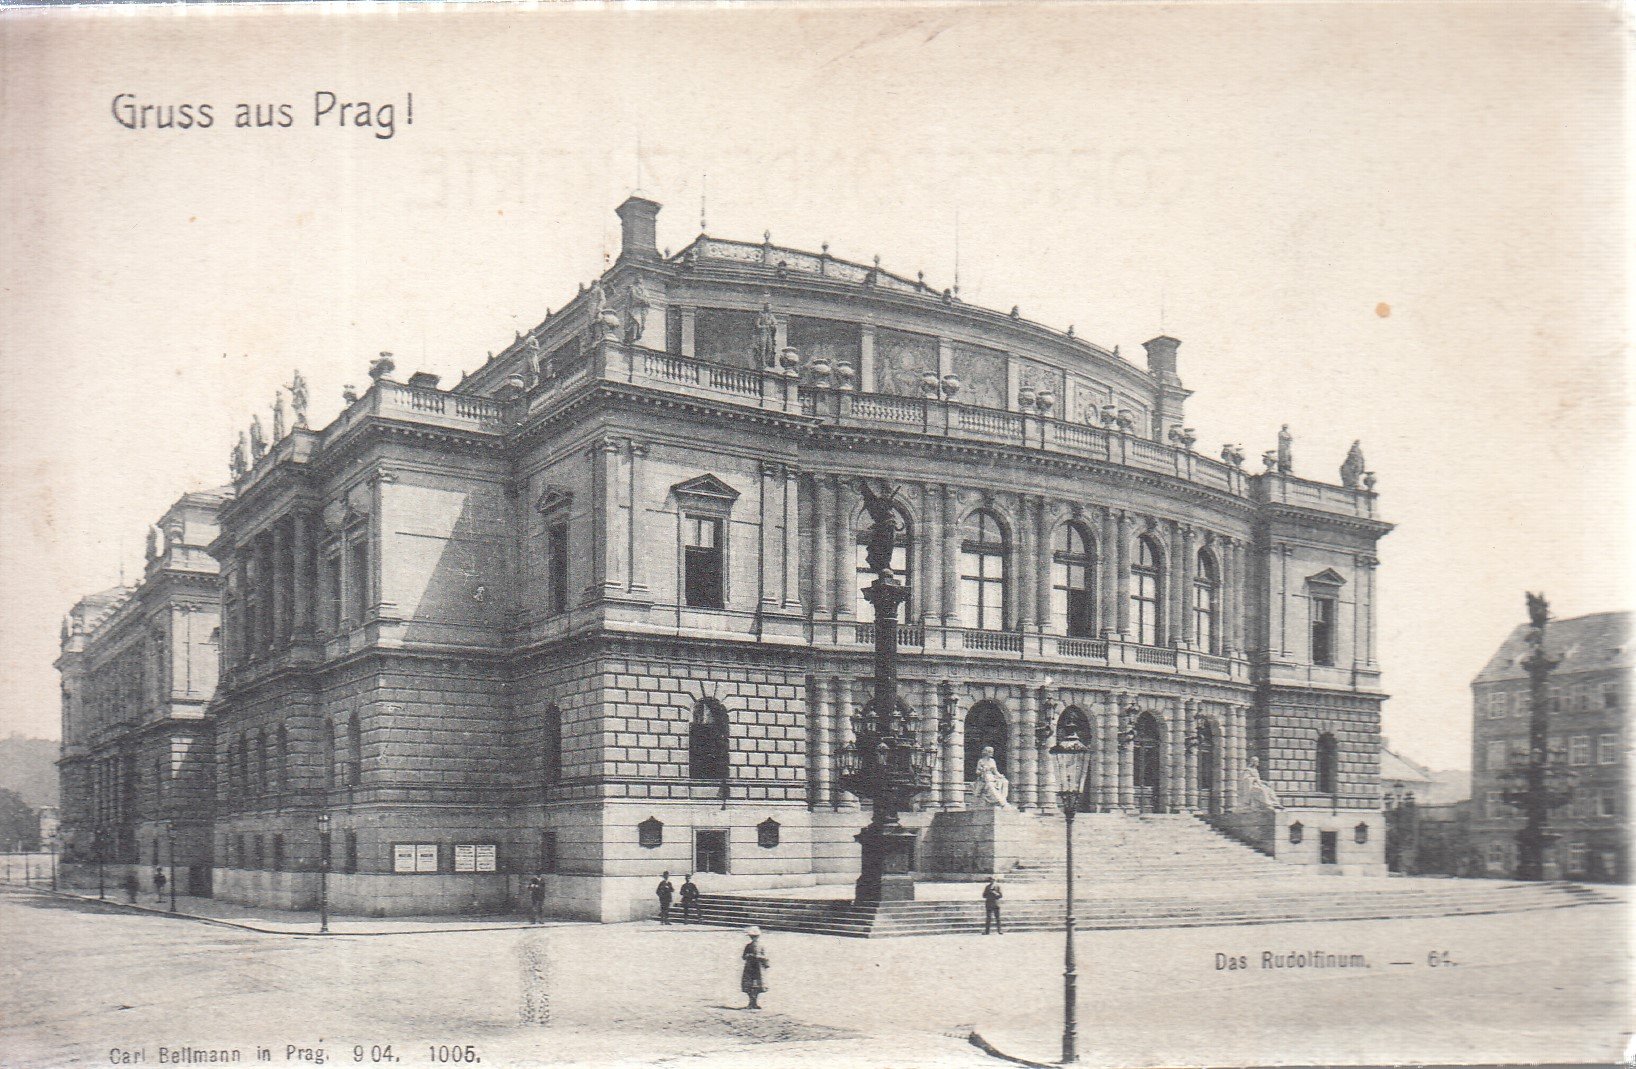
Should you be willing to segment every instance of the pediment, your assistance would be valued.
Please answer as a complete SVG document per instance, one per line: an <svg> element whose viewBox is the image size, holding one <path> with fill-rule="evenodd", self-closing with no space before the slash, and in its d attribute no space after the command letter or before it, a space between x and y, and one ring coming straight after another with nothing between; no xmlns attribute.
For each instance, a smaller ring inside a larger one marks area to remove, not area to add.
<svg viewBox="0 0 1636 1069"><path fill-rule="evenodd" d="M542 513L571 509L573 493L559 487L547 486L535 503L536 510Z"/></svg>
<svg viewBox="0 0 1636 1069"><path fill-rule="evenodd" d="M1346 578L1334 570L1326 569L1307 578L1306 583L1310 585L1319 586L1340 587L1346 583Z"/></svg>
<svg viewBox="0 0 1636 1069"><path fill-rule="evenodd" d="M708 473L674 485L670 490L678 496L713 502L722 506L731 505L740 496L739 492L714 475Z"/></svg>

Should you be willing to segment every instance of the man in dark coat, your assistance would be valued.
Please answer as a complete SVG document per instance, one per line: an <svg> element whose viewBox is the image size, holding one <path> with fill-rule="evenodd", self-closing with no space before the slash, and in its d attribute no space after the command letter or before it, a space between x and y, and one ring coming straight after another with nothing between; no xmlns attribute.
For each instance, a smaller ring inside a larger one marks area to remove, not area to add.
<svg viewBox="0 0 1636 1069"><path fill-rule="evenodd" d="M531 911L531 924L538 924L542 922L545 896L545 885L542 876L536 875L531 878L528 885Z"/></svg>
<svg viewBox="0 0 1636 1069"><path fill-rule="evenodd" d="M688 874L680 890L683 923L687 923L691 914L693 920L698 920L698 901L700 892L693 880L692 874Z"/></svg>
<svg viewBox="0 0 1636 1069"><path fill-rule="evenodd" d="M163 870L156 867L154 871L153 884L156 901L163 901L167 879Z"/></svg>
<svg viewBox="0 0 1636 1069"><path fill-rule="evenodd" d="M1003 894L995 879L991 877L982 893L985 910L985 924L983 934L989 934L991 926L995 929L998 934L1003 934L1003 927L1001 923L1001 909L1000 904Z"/></svg>
<svg viewBox="0 0 1636 1069"><path fill-rule="evenodd" d="M124 880L123 885L128 897L128 901L132 904L136 904L139 887L139 881L134 871L127 871Z"/></svg>
<svg viewBox="0 0 1636 1069"><path fill-rule="evenodd" d="M669 915L674 893L674 887L670 880L668 870L662 874L662 878L656 888L656 894L659 906L659 918L661 923L666 925L670 924Z"/></svg>

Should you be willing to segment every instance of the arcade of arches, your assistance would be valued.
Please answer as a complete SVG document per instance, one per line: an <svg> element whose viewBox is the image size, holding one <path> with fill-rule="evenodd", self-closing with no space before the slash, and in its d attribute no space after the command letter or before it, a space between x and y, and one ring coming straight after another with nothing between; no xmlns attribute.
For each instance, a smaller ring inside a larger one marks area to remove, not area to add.
<svg viewBox="0 0 1636 1069"><path fill-rule="evenodd" d="M935 716L920 717L921 745L937 748L934 787L916 802L924 810L966 808L968 786L984 746L992 746L998 767L1010 782L1010 802L1022 811L1055 811L1058 786L1048 752L1055 738L1074 733L1094 754L1084 788L1087 805L1095 811L1220 813L1234 807L1237 782L1247 755L1249 704L1120 692L1092 692L1063 688L982 686L983 697L966 694L956 685L954 732L939 741ZM868 689L868 681L822 675L813 677L810 749L813 805L856 806L857 800L839 788L839 754L850 740L852 719ZM937 683L904 679L901 684L911 707L931 710L941 707ZM1054 719L1042 742L1038 728L1046 716Z"/></svg>

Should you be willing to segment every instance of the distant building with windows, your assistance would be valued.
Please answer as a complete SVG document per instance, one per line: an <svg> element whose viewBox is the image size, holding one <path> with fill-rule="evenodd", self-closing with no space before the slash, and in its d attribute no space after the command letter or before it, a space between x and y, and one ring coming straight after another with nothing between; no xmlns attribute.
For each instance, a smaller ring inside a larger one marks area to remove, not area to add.
<svg viewBox="0 0 1636 1069"><path fill-rule="evenodd" d="M707 891L851 881L867 806L844 790L839 773L869 695L873 635L858 479L887 479L898 491L900 531L892 565L910 590L900 621L902 694L934 759L933 786L906 821L934 836L938 814L966 809L975 761L990 746L1027 821L1057 820L1049 747L1056 731L1078 730L1096 751L1087 799L1099 811L1193 813L1231 823L1251 758L1284 805L1233 826L1288 863L1363 872L1383 869L1379 763L1380 674L1375 645L1376 492L1356 449L1335 483L1297 475L1288 435L1254 472L1234 446L1203 454L1186 424L1176 338L1152 338L1142 366L1074 334L964 303L957 293L830 255L700 235L675 255L657 249L658 203L634 196L619 207L623 248L608 272L449 390L423 371L400 381L390 354L374 362L371 387L326 428L296 424L238 470L211 549L222 568L222 674L215 698L214 890L231 900L294 907L313 903L327 841L332 905L365 914L505 908L530 873L544 872L552 913L613 920L648 913L657 874L696 871Z"/></svg>
<svg viewBox="0 0 1636 1069"><path fill-rule="evenodd" d="M144 575L137 584L112 588L78 601L63 621L58 669L61 675L60 838L66 865L102 863L119 879L127 868L148 888L156 865L170 866L173 842L179 891L209 894L212 865L210 834L214 782L212 729L206 708L215 691L219 662L219 567L207 548L216 536L216 516L231 490L221 489L186 494L170 507L148 534Z"/></svg>
<svg viewBox="0 0 1636 1069"><path fill-rule="evenodd" d="M1630 820L1628 811L1630 722L1631 613L1608 612L1549 622L1546 650L1561 661L1548 680L1549 763L1573 788L1572 801L1550 812L1549 827L1558 838L1546 858L1547 877L1628 881ZM1530 683L1522 661L1528 656L1527 625L1519 625L1473 681L1473 761L1471 834L1483 871L1490 875L1513 875L1517 861L1515 835L1523 822L1521 811L1505 802L1506 770L1515 762L1525 762L1529 744Z"/></svg>

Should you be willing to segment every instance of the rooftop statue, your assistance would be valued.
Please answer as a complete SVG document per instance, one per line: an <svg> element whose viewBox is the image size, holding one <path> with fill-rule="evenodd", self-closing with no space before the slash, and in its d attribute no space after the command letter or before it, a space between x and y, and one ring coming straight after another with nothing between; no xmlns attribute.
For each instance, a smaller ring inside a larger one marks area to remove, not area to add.
<svg viewBox="0 0 1636 1069"><path fill-rule="evenodd" d="M293 373L292 383L288 387L291 397L291 404L294 416L294 426L299 429L305 429L309 427L307 414L309 398L308 387L306 381L297 368Z"/></svg>
<svg viewBox="0 0 1636 1069"><path fill-rule="evenodd" d="M273 441L278 442L286 436L286 423L283 396L281 391L275 391L275 403L273 407Z"/></svg>
<svg viewBox="0 0 1636 1069"><path fill-rule="evenodd" d="M1293 438L1286 423L1281 428L1278 435L1277 458L1277 473L1287 475L1293 473L1292 445Z"/></svg>
<svg viewBox="0 0 1636 1069"><path fill-rule="evenodd" d="M249 438L251 461L253 463L259 460L267 451L267 445L259 414L253 414L249 432Z"/></svg>
<svg viewBox="0 0 1636 1069"><path fill-rule="evenodd" d="M1549 612L1548 603L1543 594L1530 593L1526 593L1526 602L1531 624L1536 630L1542 630L1546 627L1549 620Z"/></svg>
<svg viewBox="0 0 1636 1069"><path fill-rule="evenodd" d="M245 474L248 469L246 438L241 430L238 440L232 448L230 458L230 469L234 478L238 478Z"/></svg>
<svg viewBox="0 0 1636 1069"><path fill-rule="evenodd" d="M1366 464L1359 440L1354 440L1346 457L1340 469L1341 484L1348 489L1359 489L1366 468Z"/></svg>

